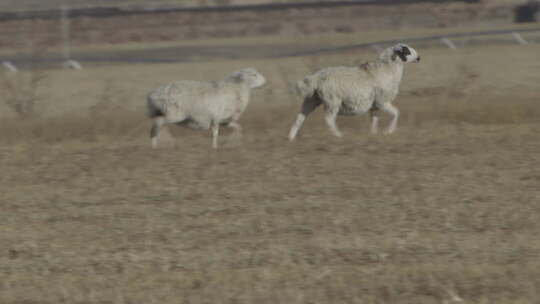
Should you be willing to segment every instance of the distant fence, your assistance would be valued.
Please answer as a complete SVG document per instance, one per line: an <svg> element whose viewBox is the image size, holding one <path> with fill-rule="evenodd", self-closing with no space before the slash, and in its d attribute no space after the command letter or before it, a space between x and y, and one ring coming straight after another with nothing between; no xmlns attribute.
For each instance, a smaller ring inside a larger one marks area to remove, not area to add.
<svg viewBox="0 0 540 304"><path fill-rule="evenodd" d="M69 12L69 18L86 17L100 17L123 16L162 13L183 12L189 12L193 13L202 12L225 12L248 11L280 10L287 9L318 8L347 6L368 5L386 5L407 4L428 2L433 3L463 2L468 3L476 3L480 0L353 0L348 1L329 1L307 2L277 3L273 3L253 5L234 5L220 6L180 7L150 8L126 7L115 6L107 7L79 8L72 8ZM61 15L60 9L51 9L49 10L44 10L12 12L0 12L0 21L34 19L59 19Z"/></svg>
<svg viewBox="0 0 540 304"><path fill-rule="evenodd" d="M408 43L421 42L435 42L454 50L458 48L452 39L481 37L485 36L508 35L509 40L519 45L525 45L531 43L540 41L540 37L528 40L521 34L528 33L540 33L540 27L537 28L493 30L487 31L478 31L462 33L450 33L442 35L432 35L428 36L376 41L349 45L337 47L321 48L317 48L299 51L286 51L280 54L274 55L267 55L261 54L258 58L280 58L317 55L323 54L343 52L363 48L373 48L379 50L390 45L400 42ZM80 56L74 55L75 59L79 62L83 63L119 63L123 64L136 63L169 63L192 62L195 60L183 58L157 57L143 57L135 58L118 54L112 57L108 57L96 52L93 57L92 53ZM72 61L78 64L76 61L70 60L67 61L65 56L58 55L53 57L43 58L7 57L2 57L2 64L7 71L14 72L18 70L17 65L25 65L31 62L34 67L39 65L48 66L63 63L63 67L80 69L80 66L66 66L66 62L68 63ZM460 44L459 47L464 46Z"/></svg>
<svg viewBox="0 0 540 304"><path fill-rule="evenodd" d="M384 40L366 43L354 44L345 46L328 48L323 48L304 51L287 54L285 57L303 56L344 51L361 48L383 46L402 42L406 43L426 41L439 41L451 49L455 49L457 48L454 43L449 39L454 38L461 38L485 36L498 35L502 35L506 34L511 35L518 44L528 44L528 42L522 37L520 33L540 32L540 28L532 28L530 29L509 29L501 30L481 31L462 33L453 33L442 35L436 35L412 38L406 38L398 40Z"/></svg>

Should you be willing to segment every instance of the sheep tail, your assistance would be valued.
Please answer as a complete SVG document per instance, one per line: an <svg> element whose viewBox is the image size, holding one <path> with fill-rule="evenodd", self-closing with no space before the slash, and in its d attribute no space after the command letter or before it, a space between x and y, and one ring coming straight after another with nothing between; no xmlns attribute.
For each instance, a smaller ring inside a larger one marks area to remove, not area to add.
<svg viewBox="0 0 540 304"><path fill-rule="evenodd" d="M297 82L296 87L297 91L302 97L307 98L313 96L317 87L316 77L314 76L308 76L304 78L304 79Z"/></svg>

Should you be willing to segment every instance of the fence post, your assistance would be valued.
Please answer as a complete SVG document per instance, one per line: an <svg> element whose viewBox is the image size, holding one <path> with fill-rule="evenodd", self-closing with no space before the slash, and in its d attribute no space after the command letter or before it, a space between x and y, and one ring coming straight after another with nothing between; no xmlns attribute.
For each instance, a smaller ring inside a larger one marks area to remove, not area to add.
<svg viewBox="0 0 540 304"><path fill-rule="evenodd" d="M70 30L69 9L67 5L63 5L60 7L61 13L61 25L63 45L63 55L64 59L63 66L64 68L68 68L80 70L83 67L76 61L71 59L71 46Z"/></svg>
<svg viewBox="0 0 540 304"><path fill-rule="evenodd" d="M523 45L527 45L528 43L522 36L522 35L516 32L513 32L512 35L519 44Z"/></svg>
<svg viewBox="0 0 540 304"><path fill-rule="evenodd" d="M3 61L2 64L3 67L10 72L12 72L14 73L18 72L18 68L13 64L9 61Z"/></svg>
<svg viewBox="0 0 540 304"><path fill-rule="evenodd" d="M451 49L457 49L456 45L449 39L447 38L441 38L441 42Z"/></svg>

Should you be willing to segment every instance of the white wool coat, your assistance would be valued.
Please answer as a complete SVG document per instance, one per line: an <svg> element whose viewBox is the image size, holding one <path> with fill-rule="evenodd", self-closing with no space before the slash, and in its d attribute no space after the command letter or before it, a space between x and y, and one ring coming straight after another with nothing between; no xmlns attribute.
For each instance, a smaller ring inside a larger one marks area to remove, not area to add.
<svg viewBox="0 0 540 304"><path fill-rule="evenodd" d="M300 94L305 98L317 94L327 108L339 108L339 115L355 115L364 113L370 110L374 106L380 107L384 103L389 103L393 101L397 95L399 90L399 85L402 79L404 63L400 60L391 60L391 52L383 52L376 60L357 66L342 66L325 68L313 74L306 77L297 83L297 88Z"/></svg>
<svg viewBox="0 0 540 304"><path fill-rule="evenodd" d="M192 128L209 129L212 124L226 124L239 119L249 103L251 89L264 85L266 79L254 69L249 68L232 73L222 80L205 82L186 80L173 82L162 86L152 91L147 97L148 113L150 117L164 116L167 123L182 123Z"/></svg>

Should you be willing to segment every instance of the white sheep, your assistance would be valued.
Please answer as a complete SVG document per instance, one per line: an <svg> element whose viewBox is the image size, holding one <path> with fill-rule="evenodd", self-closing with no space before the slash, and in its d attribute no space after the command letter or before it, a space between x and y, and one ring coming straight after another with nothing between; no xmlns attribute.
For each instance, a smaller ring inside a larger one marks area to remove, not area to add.
<svg viewBox="0 0 540 304"><path fill-rule="evenodd" d="M401 43L382 51L376 60L354 67L328 67L306 77L297 83L297 90L304 99L301 110L289 132L289 140L293 141L307 116L320 105L324 103L325 111L325 120L333 135L339 137L343 136L336 125L337 115L356 115L365 113L369 111L371 115L371 133L377 133L378 125L378 115L379 109L388 113L393 117L385 133L393 133L396 129L399 113L397 108L391 104L397 95L402 77L404 64L410 62L418 62L420 58L414 49Z"/></svg>
<svg viewBox="0 0 540 304"><path fill-rule="evenodd" d="M148 114L153 121L150 133L152 147L156 148L160 130L164 124L172 123L179 124L196 129L212 129L213 137L212 146L217 149L219 129L220 125L225 125L234 129L237 134L241 135L241 126L237 121L248 105L250 98L250 90L262 86L266 83L266 79L255 68L244 68L230 74L220 81L204 82L184 80L167 84L152 91L147 98Z"/></svg>

